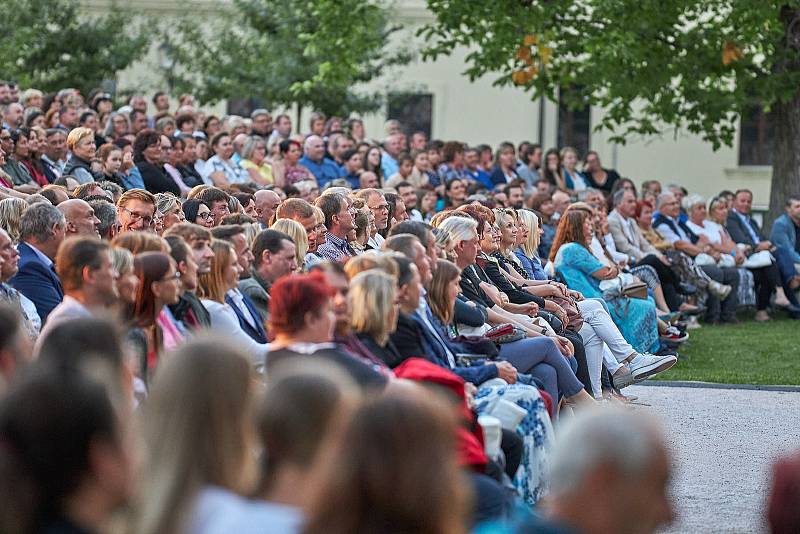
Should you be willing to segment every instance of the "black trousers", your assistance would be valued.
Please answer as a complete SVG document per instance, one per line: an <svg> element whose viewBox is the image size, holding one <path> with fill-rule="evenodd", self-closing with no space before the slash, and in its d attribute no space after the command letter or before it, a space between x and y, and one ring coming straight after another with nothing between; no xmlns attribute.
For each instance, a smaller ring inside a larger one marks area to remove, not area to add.
<svg viewBox="0 0 800 534"><path fill-rule="evenodd" d="M673 270L662 262L657 256L651 254L639 260L635 265L647 265L654 268L660 280L665 300L670 310L677 311L682 303L682 300L677 290L680 281Z"/></svg>
<svg viewBox="0 0 800 534"><path fill-rule="evenodd" d="M781 278L777 263L773 263L768 266L756 269L749 269L753 275L756 295L756 307L758 311L766 310L769 304L772 294L776 287L781 286Z"/></svg>
<svg viewBox="0 0 800 534"><path fill-rule="evenodd" d="M724 267L720 267L713 265L700 267L710 278L722 284L730 285L732 289L727 298L722 302L710 293L707 294L706 307L707 307L706 320L712 322L722 319L729 319L735 317L736 309L738 302L738 294L739 276L736 268Z"/></svg>

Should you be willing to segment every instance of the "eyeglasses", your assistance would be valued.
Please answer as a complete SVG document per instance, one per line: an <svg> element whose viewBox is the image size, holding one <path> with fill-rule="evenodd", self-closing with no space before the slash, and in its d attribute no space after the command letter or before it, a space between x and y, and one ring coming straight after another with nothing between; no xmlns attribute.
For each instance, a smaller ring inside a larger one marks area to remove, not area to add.
<svg viewBox="0 0 800 534"><path fill-rule="evenodd" d="M153 221L153 217L149 215L144 215L130 210L124 207L120 208L129 214L135 223L135 221L142 220L146 225L150 225Z"/></svg>
<svg viewBox="0 0 800 534"><path fill-rule="evenodd" d="M181 277L181 272L176 270L173 274L169 275L167 275L163 278L158 281L162 282L166 282L168 281L179 280Z"/></svg>
<svg viewBox="0 0 800 534"><path fill-rule="evenodd" d="M197 214L197 218L199 218L205 220L206 220L211 217L211 212L203 212Z"/></svg>

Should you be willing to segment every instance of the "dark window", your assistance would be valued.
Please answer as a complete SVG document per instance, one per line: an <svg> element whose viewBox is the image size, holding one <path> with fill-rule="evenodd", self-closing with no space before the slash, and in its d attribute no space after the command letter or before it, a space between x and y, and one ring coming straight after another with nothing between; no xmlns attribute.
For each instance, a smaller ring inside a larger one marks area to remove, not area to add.
<svg viewBox="0 0 800 534"><path fill-rule="evenodd" d="M256 109L263 108L264 105L262 100L254 98L237 98L227 100L227 115L237 115L243 117L250 117L250 114Z"/></svg>
<svg viewBox="0 0 800 534"><path fill-rule="evenodd" d="M558 110L558 121L557 144L559 148L570 146L577 150L579 159L585 156L590 147L591 125L591 107L586 105L577 109L568 105L560 95Z"/></svg>
<svg viewBox="0 0 800 534"><path fill-rule="evenodd" d="M430 138L431 134L432 126L433 95L422 93L393 93L388 96L387 115L387 120L398 120L403 126L407 133L422 131Z"/></svg>
<svg viewBox="0 0 800 534"><path fill-rule="evenodd" d="M739 165L771 165L774 138L773 119L773 113L767 113L759 106L754 106L743 112L741 118L739 153Z"/></svg>

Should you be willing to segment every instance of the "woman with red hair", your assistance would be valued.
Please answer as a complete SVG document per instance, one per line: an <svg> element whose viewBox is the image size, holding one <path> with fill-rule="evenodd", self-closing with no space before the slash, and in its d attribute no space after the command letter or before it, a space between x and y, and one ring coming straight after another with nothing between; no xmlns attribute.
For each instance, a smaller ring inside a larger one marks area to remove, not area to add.
<svg viewBox="0 0 800 534"><path fill-rule="evenodd" d="M363 386L375 386L382 387L385 383L385 377L364 363L340 349L332 342L335 323L335 314L333 308L333 298L335 291L327 284L324 273L315 272L310 274L292 275L281 278L270 289L269 318L269 332L273 338L270 344L270 351L267 356L267 370L281 360L309 355L330 360L342 366L356 382Z"/></svg>

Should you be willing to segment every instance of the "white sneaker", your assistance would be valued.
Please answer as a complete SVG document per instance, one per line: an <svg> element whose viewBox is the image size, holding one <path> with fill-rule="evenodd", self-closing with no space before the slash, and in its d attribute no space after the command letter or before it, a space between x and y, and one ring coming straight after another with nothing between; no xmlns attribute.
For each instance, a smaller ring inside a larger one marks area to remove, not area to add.
<svg viewBox="0 0 800 534"><path fill-rule="evenodd" d="M629 366L634 382L641 382L657 374L667 370L674 366L677 361L677 357L673 355L658 356L648 353L640 353L630 361Z"/></svg>
<svg viewBox="0 0 800 534"><path fill-rule="evenodd" d="M732 289L731 285L727 285L711 280L708 287L710 293L721 301L726 299L730 293Z"/></svg>

